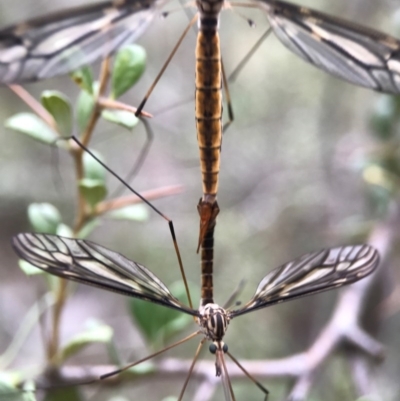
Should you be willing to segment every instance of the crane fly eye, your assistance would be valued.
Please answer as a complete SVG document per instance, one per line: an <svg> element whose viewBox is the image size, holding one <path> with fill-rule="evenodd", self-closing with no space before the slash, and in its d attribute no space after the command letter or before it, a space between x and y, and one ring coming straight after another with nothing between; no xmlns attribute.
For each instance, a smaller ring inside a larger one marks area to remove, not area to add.
<svg viewBox="0 0 400 401"><path fill-rule="evenodd" d="M217 350L217 346L213 343L211 345L210 343L209 350L211 354L215 354Z"/></svg>
<svg viewBox="0 0 400 401"><path fill-rule="evenodd" d="M227 353L228 352L228 348L227 344L224 344L222 349L224 353Z"/></svg>

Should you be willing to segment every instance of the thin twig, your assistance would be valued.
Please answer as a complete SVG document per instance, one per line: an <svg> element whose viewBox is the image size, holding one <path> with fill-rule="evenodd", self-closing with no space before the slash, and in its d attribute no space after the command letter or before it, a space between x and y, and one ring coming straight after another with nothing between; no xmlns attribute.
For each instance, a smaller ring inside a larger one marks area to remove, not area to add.
<svg viewBox="0 0 400 401"><path fill-rule="evenodd" d="M9 88L26 104L48 125L53 129L53 131L59 134L57 124L53 117L41 104L41 103L36 100L26 89L19 85L9 85Z"/></svg>
<svg viewBox="0 0 400 401"><path fill-rule="evenodd" d="M102 214L128 206L138 204L143 202L138 196L134 195L130 195L122 197L104 201L95 206L94 215L97 216L102 215ZM142 196L149 201L155 200L163 197L175 195L183 192L183 186L176 185L174 186L168 186L146 191L142 192Z"/></svg>

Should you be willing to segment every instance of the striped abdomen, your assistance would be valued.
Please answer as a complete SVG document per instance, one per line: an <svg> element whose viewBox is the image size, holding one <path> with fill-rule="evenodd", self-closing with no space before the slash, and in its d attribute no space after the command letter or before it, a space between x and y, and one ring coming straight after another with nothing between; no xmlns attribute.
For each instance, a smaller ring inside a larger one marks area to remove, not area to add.
<svg viewBox="0 0 400 401"><path fill-rule="evenodd" d="M198 35L196 50L196 91L195 95L196 105L196 118L197 138L199 146L203 187L203 199L210 203L215 201L218 189L218 177L220 166L220 155L222 139L222 99L221 84L222 80L219 38L217 28L217 24L213 27L202 28L201 23Z"/></svg>
<svg viewBox="0 0 400 401"><path fill-rule="evenodd" d="M196 90L195 94L196 106L196 119L197 137L199 146L203 188L203 195L198 205L198 209L200 217L200 228L198 250L208 232L209 225L215 220L219 212L219 207L216 200L218 188L218 178L220 166L220 157L222 138L222 75L220 49L218 30L218 19L221 3L217 2L211 4L207 3L201 5L208 9L215 7L214 12L207 14L201 13L199 23L199 30L196 49Z"/></svg>

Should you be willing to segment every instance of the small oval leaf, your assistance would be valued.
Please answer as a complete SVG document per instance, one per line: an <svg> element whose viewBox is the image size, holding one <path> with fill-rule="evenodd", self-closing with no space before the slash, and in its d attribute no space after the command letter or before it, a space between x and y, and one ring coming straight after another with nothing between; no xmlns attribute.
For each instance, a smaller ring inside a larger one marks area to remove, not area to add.
<svg viewBox="0 0 400 401"><path fill-rule="evenodd" d="M106 172L105 168L95 159L88 153L86 151L83 156L84 172L84 176L91 179L98 180L104 183L105 182ZM99 160L104 161L104 159L100 153L96 151L90 150Z"/></svg>
<svg viewBox="0 0 400 401"><path fill-rule="evenodd" d="M106 215L114 219L127 220L139 221L141 222L149 220L149 212L148 208L143 205L139 204L140 205L132 205L121 208L117 210L113 210Z"/></svg>
<svg viewBox="0 0 400 401"><path fill-rule="evenodd" d="M79 185L80 190L88 203L91 207L95 206L106 197L107 193L107 189L103 182L103 181L95 179L87 178L83 178L85 179L80 180Z"/></svg>
<svg viewBox="0 0 400 401"><path fill-rule="evenodd" d="M103 110L102 115L103 119L121 126L129 130L133 129L137 124L138 124L139 120L133 113L127 111L119 110Z"/></svg>
<svg viewBox="0 0 400 401"><path fill-rule="evenodd" d="M72 131L72 110L70 101L67 96L62 93L58 91L52 91L48 90L43 92L41 96L41 100L43 105L46 109L53 117L62 136L65 137L70 136Z"/></svg>
<svg viewBox="0 0 400 401"><path fill-rule="evenodd" d="M371 125L373 129L374 136L383 141L391 139L395 134L394 124L395 120L394 119L397 113L396 101L393 96L381 95L378 100L375 104L373 113L371 114L370 121Z"/></svg>
<svg viewBox="0 0 400 401"><path fill-rule="evenodd" d="M0 372L0 400L9 401L35 401L36 399L34 391L35 391L34 386L30 381L22 388L17 384L21 383L22 377L17 373Z"/></svg>
<svg viewBox="0 0 400 401"><path fill-rule="evenodd" d="M68 238L74 238L74 234L72 228L67 225L63 223L62 223L58 225L56 234L59 236L65 237Z"/></svg>
<svg viewBox="0 0 400 401"><path fill-rule="evenodd" d="M163 308L156 304L140 300L133 299L129 299L129 309L134 320L139 326L149 342L157 345L161 345L172 336L180 332L189 325L192 321L191 317L178 311L167 308ZM178 299L185 300L186 298L186 294L184 286L182 282L177 282L170 286L171 291ZM148 319L150 315L152 318Z"/></svg>
<svg viewBox="0 0 400 401"><path fill-rule="evenodd" d="M28 276L33 275L43 274L44 272L44 270L42 270L33 265L28 262L24 260L19 260L18 264L21 270Z"/></svg>
<svg viewBox="0 0 400 401"><path fill-rule="evenodd" d="M28 135L34 139L44 143L53 145L59 137L57 133L50 128L45 122L36 115L32 113L19 113L6 120L5 127L24 134Z"/></svg>
<svg viewBox="0 0 400 401"><path fill-rule="evenodd" d="M93 343L109 343L113 336L113 329L109 326L103 323L93 320L92 320L87 323L87 328L82 332L73 337L63 348L61 352L61 361L64 361L73 355L77 353L82 349L87 346Z"/></svg>
<svg viewBox="0 0 400 401"><path fill-rule="evenodd" d="M79 95L76 104L76 109L77 121L80 131L84 131L91 117L96 101L94 95L90 93L85 90L82 90Z"/></svg>
<svg viewBox="0 0 400 401"><path fill-rule="evenodd" d="M146 63L146 53L144 48L138 45L133 44L122 47L117 53L115 59L112 75L112 96L114 99L118 98L132 87L138 80L144 71Z"/></svg>
<svg viewBox="0 0 400 401"><path fill-rule="evenodd" d="M100 225L101 224L99 220L100 219L93 219L84 225L84 226L78 233L76 237L79 238L84 239L88 237L94 229Z"/></svg>
<svg viewBox="0 0 400 401"><path fill-rule="evenodd" d="M84 90L90 94L93 94L93 83L94 85L92 69L88 66L84 66L77 70L72 73L71 76L72 80L83 90Z"/></svg>
<svg viewBox="0 0 400 401"><path fill-rule="evenodd" d="M48 203L34 203L30 205L29 204L27 213L29 221L35 231L40 232L51 234L56 234L58 225L60 224L62 220L61 215L57 208L53 205Z"/></svg>

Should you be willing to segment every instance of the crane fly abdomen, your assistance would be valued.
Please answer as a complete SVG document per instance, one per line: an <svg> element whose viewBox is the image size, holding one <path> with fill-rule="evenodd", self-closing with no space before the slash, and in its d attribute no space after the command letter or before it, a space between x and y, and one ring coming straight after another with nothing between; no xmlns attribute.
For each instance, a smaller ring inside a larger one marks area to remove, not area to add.
<svg viewBox="0 0 400 401"><path fill-rule="evenodd" d="M222 78L220 52L219 37L218 33L216 29L199 30L196 51L196 120L197 136L200 154L204 198L208 195L216 196L218 188L218 175L220 167L220 152L222 140L222 97L221 88Z"/></svg>
<svg viewBox="0 0 400 401"><path fill-rule="evenodd" d="M204 237L201 248L201 306L205 306L208 304L214 304L213 295L213 271L214 249L214 231L216 223L216 219L214 217L210 222L208 229Z"/></svg>

